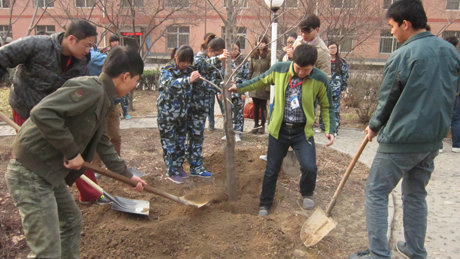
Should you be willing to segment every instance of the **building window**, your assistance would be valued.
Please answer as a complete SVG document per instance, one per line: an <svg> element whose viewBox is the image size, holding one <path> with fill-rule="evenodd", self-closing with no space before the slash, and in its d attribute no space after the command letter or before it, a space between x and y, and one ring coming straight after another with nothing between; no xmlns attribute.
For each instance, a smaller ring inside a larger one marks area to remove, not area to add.
<svg viewBox="0 0 460 259"><path fill-rule="evenodd" d="M443 31L442 33L442 37L445 39L449 37L455 36L453 37L456 37L460 42L460 31ZM454 46L456 47L460 47L460 46L456 45L458 46Z"/></svg>
<svg viewBox="0 0 460 259"><path fill-rule="evenodd" d="M246 40L247 28L245 27L238 26L236 32L236 40L232 38L232 42L234 42L238 41L240 44L240 49L242 50L246 49ZM225 41L225 27L222 27L221 32L222 37Z"/></svg>
<svg viewBox="0 0 460 259"><path fill-rule="evenodd" d="M190 3L189 0L167 0L165 5L169 8L185 8L189 7Z"/></svg>
<svg viewBox="0 0 460 259"><path fill-rule="evenodd" d="M166 39L167 43L167 48L170 49L183 45L188 45L189 43L190 28L187 26L169 26L167 29L167 35Z"/></svg>
<svg viewBox="0 0 460 259"><path fill-rule="evenodd" d="M137 7L144 7L144 0L122 0L122 7L132 7L130 6Z"/></svg>
<svg viewBox="0 0 460 259"><path fill-rule="evenodd" d="M234 7L247 8L248 6L248 0L233 0L233 5ZM223 6L226 7L226 0L223 0Z"/></svg>
<svg viewBox="0 0 460 259"><path fill-rule="evenodd" d="M446 0L446 9L449 10L459 10L460 8L459 9L460 4L460 0Z"/></svg>
<svg viewBox="0 0 460 259"><path fill-rule="evenodd" d="M34 5L39 8L47 8L54 7L54 0L34 0Z"/></svg>
<svg viewBox="0 0 460 259"><path fill-rule="evenodd" d="M55 27L54 25L37 25L35 29L35 34L38 35L50 35L56 32Z"/></svg>
<svg viewBox="0 0 460 259"><path fill-rule="evenodd" d="M398 48L399 48L400 45L395 38L391 35L390 30L382 30L380 36L380 40L379 53L386 54L392 53L394 51Z"/></svg>
<svg viewBox="0 0 460 259"><path fill-rule="evenodd" d="M0 0L0 8L9 8L10 6L9 0Z"/></svg>
<svg viewBox="0 0 460 259"><path fill-rule="evenodd" d="M344 29L329 29L327 35L328 37L328 41L332 41L336 42L339 46L339 52L351 52L353 48L353 39L351 35Z"/></svg>
<svg viewBox="0 0 460 259"><path fill-rule="evenodd" d="M297 8L298 6L298 0L285 0L284 3L285 8Z"/></svg>
<svg viewBox="0 0 460 259"><path fill-rule="evenodd" d="M12 37L12 33L11 29L9 25L0 25L0 38Z"/></svg>
<svg viewBox="0 0 460 259"><path fill-rule="evenodd" d="M75 1L75 5L76 7L85 8L90 8L94 6L95 6L95 0L77 0Z"/></svg>
<svg viewBox="0 0 460 259"><path fill-rule="evenodd" d="M357 6L357 0L330 0L330 7L333 8L356 8Z"/></svg>
<svg viewBox="0 0 460 259"><path fill-rule="evenodd" d="M388 9L395 0L384 0L383 3L383 7L384 9Z"/></svg>

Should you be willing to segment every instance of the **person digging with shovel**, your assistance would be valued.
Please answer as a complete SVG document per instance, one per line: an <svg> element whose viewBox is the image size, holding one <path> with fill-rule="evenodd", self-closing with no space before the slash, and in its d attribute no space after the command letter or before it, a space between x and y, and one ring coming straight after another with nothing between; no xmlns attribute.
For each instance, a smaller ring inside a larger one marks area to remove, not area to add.
<svg viewBox="0 0 460 259"><path fill-rule="evenodd" d="M103 67L103 73L98 77L80 77L68 80L62 87L46 97L32 109L30 117L22 126L13 144L14 158L10 160L6 174L7 187L15 204L20 212L27 243L31 250L28 258L80 258L80 235L82 224L82 216L66 184L70 185L83 173L82 166L85 161L91 161L96 151L109 169L129 178L137 183L134 189L141 191L146 183L138 177L131 174L125 163L118 155L106 134L107 114L116 96L124 96L134 88L143 70L143 62L137 51L123 47L117 47L109 54Z"/></svg>
<svg viewBox="0 0 460 259"><path fill-rule="evenodd" d="M313 125L314 121L314 101L318 97L326 130L325 135L329 140L328 146L332 145L334 140L334 112L331 106L332 100L327 75L314 67L317 57L317 50L313 47L306 44L301 44L294 50L292 62L281 62L277 63L264 73L248 81L230 87L228 91L241 93L275 84L275 97L273 110L268 129L269 133L269 138L266 169L263 181L259 212L259 216L267 216L273 202L278 175L284 158L290 146L293 148L300 164L301 177L300 182L300 192L303 198L303 209L313 209L315 205L313 194L315 188L317 171Z"/></svg>

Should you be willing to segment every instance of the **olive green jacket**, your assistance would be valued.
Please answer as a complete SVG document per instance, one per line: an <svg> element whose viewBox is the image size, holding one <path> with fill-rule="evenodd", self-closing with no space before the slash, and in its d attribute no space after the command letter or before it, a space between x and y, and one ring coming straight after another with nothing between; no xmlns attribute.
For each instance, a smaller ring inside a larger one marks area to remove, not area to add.
<svg viewBox="0 0 460 259"><path fill-rule="evenodd" d="M107 114L116 97L115 87L110 77L103 73L99 77L91 76L80 77L69 80L60 88L45 98L32 109L30 117L22 126L13 144L13 151L17 160L30 170L36 173L55 187L65 179L68 184L72 184L84 171L73 171L64 167L63 162L81 154L85 161L91 161L96 151L109 169L130 178L132 174L128 171L126 164L115 151L112 144L106 134Z"/></svg>
<svg viewBox="0 0 460 259"><path fill-rule="evenodd" d="M265 72L270 68L271 64L271 57L270 53L268 53L265 58L258 58L256 59L251 57L250 59L249 66L249 78L254 78ZM249 94L250 97L255 98L266 100L270 99L270 88L268 85L267 87L258 89L253 91L250 91Z"/></svg>

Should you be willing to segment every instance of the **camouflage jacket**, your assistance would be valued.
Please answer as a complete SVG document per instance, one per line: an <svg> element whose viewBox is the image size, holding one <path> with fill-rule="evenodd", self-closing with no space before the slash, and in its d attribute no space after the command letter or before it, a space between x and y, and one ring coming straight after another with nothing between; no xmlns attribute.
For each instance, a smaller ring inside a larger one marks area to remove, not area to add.
<svg viewBox="0 0 460 259"><path fill-rule="evenodd" d="M348 69L348 65L345 60L341 58L341 66L340 71L336 71L337 62L331 62L331 80L330 85L332 92L332 96L336 96L340 95L342 91L346 90L347 86L347 81L349 76Z"/></svg>
<svg viewBox="0 0 460 259"><path fill-rule="evenodd" d="M185 119L190 103L192 93L192 89L190 81L190 74L194 71L189 67L182 71L176 68L176 63L173 61L161 69L160 76L159 95L157 101L158 119L168 122L176 121L178 119Z"/></svg>
<svg viewBox="0 0 460 259"><path fill-rule="evenodd" d="M223 79L224 73L221 61L216 57L208 57L205 52L199 52L194 59L194 66L196 70L198 70L202 77L214 83L219 86ZM205 106L209 101L210 96L214 97L215 94L220 92L212 86L202 80L198 80L197 82L193 84L192 91L192 105L203 103L203 101Z"/></svg>
<svg viewBox="0 0 460 259"><path fill-rule="evenodd" d="M71 62L70 67L64 74L61 70L61 57L62 49L61 42L64 36L63 32L47 36L30 36L22 38L0 48L0 78L7 72L7 68L18 67L13 79L13 88L10 94L9 100L10 104L15 111L24 118L28 118L30 114L30 110L45 97L63 85L63 83L69 79L87 74L87 65L89 58L87 57L80 60L73 58Z"/></svg>
<svg viewBox="0 0 460 259"><path fill-rule="evenodd" d="M249 63L247 59L243 65L241 65L241 66L235 74L233 80L234 81L238 84L240 84L247 80L249 80ZM235 70L243 61L245 57L240 54L239 56L232 61L232 69ZM238 93L233 93L231 98L238 98L242 95Z"/></svg>

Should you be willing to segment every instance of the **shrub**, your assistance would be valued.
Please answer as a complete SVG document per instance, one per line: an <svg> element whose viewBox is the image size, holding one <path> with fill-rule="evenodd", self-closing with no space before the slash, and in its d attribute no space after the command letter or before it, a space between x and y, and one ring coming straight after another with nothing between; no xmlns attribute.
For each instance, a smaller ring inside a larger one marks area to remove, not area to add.
<svg viewBox="0 0 460 259"><path fill-rule="evenodd" d="M157 90L159 74L159 71L157 70L145 70L140 79L138 87L142 89L143 90L149 89L152 90Z"/></svg>
<svg viewBox="0 0 460 259"><path fill-rule="evenodd" d="M344 98L344 102L346 106L354 108L357 113L360 123L368 123L377 106L378 100L378 94L382 78L382 74L372 73L373 74L362 72L352 74L348 82L348 87L346 96Z"/></svg>

